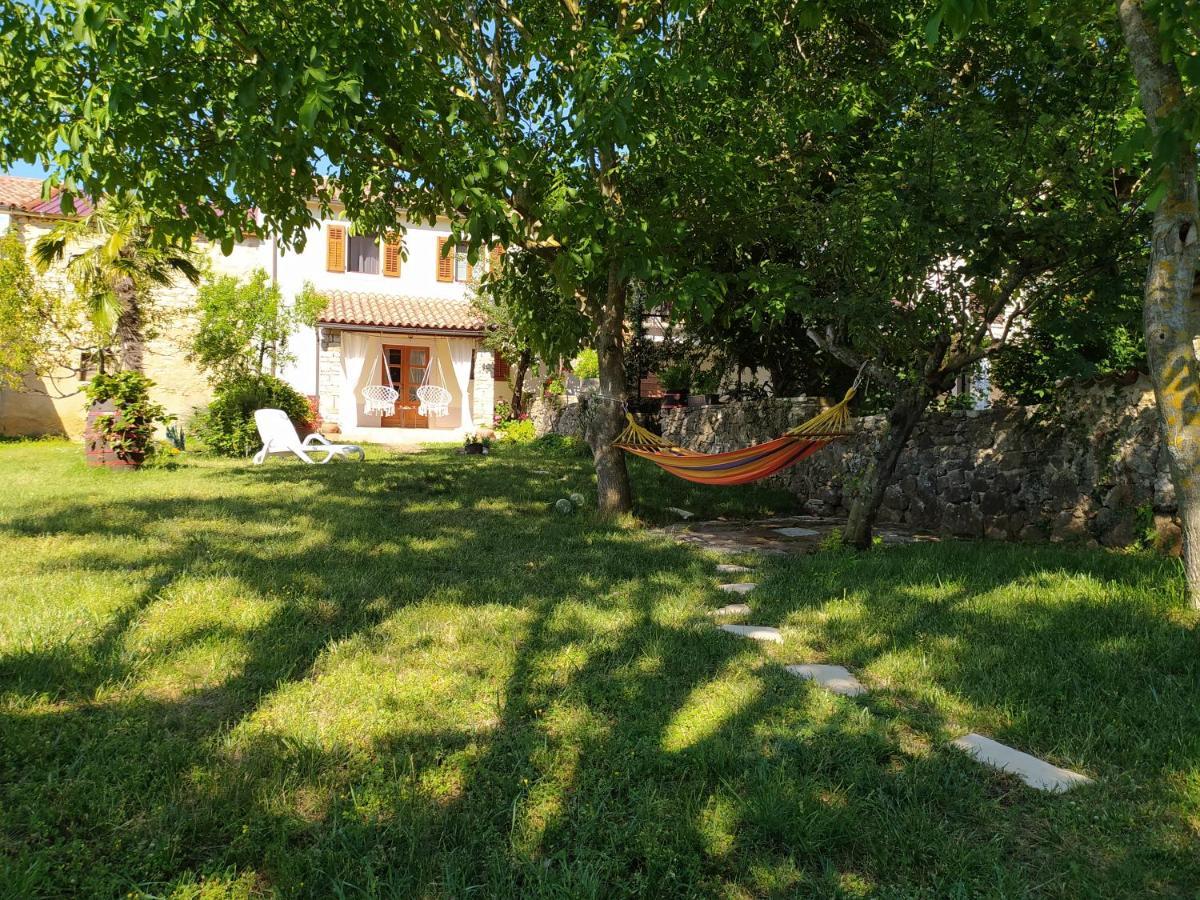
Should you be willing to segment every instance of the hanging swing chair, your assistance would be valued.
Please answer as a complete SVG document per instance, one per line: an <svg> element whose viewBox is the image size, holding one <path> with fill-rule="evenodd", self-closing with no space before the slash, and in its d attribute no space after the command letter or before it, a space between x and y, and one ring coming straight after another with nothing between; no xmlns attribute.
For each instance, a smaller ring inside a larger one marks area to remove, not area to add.
<svg viewBox="0 0 1200 900"><path fill-rule="evenodd" d="M448 414L452 395L444 386L444 376L439 359L438 364L439 381L443 384L433 384L430 380L433 363L437 356L435 351L426 367L421 384L415 391L419 403L418 410L418 415L433 417L442 417Z"/></svg>
<svg viewBox="0 0 1200 900"><path fill-rule="evenodd" d="M393 416L395 412L395 406L399 399L399 393L396 389L391 376L390 367L385 359L383 368L388 384L380 384L366 385L360 393L364 401L364 415L387 417Z"/></svg>
<svg viewBox="0 0 1200 900"><path fill-rule="evenodd" d="M391 386L379 384L365 386L361 392L364 402L364 414L368 416L379 416L388 417L394 415L396 404L399 398L399 393Z"/></svg>
<svg viewBox="0 0 1200 900"><path fill-rule="evenodd" d="M813 454L831 442L852 433L848 405L857 390L857 379L840 402L774 440L726 453L705 454L685 449L671 443L642 427L627 413L628 424L614 442L613 446L652 462L676 477L702 484L717 485L739 485L767 477Z"/></svg>

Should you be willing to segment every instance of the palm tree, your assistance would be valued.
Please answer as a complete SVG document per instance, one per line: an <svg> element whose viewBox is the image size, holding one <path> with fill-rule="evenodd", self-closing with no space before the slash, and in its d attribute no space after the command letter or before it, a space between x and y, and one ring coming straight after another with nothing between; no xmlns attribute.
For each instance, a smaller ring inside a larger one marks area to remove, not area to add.
<svg viewBox="0 0 1200 900"><path fill-rule="evenodd" d="M201 274L191 249L157 239L150 219L134 194L126 194L102 201L86 216L64 218L54 229L34 242L33 257L42 272L66 258L66 270L86 308L87 316L97 333L106 340L100 351L115 343L119 348L119 365L122 370L142 371L145 342L144 332L147 292L155 286L170 287L179 276L196 285ZM103 371L103 351L99 361Z"/></svg>

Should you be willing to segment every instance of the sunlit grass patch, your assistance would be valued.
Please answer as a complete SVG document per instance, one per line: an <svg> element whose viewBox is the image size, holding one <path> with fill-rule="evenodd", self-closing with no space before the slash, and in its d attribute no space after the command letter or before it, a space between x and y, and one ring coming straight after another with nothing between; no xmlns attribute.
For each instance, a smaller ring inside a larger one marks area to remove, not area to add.
<svg viewBox="0 0 1200 900"><path fill-rule="evenodd" d="M482 462L443 448L406 456L371 447L365 463L311 467L188 458L177 470L134 473L88 471L74 445L0 444L3 475L20 490L0 493L0 896L510 896L1046 896L1182 894L1199 881L1200 654L1172 565L1145 555L951 543L782 559L722 557L677 545L628 518L614 524L594 518L590 461L573 453L502 449ZM792 512L793 498L768 489L701 489L637 463L632 467L641 521L662 522L670 505L710 518ZM1063 799L1036 795L944 748L946 740L972 728L1091 775L1098 784ZM717 591L717 560L753 565L752 622L782 629L784 644L764 646L720 632L708 612L730 599ZM840 698L783 671L793 661L846 664L871 690L864 698ZM567 517L551 510L554 498L584 492L589 504Z"/></svg>

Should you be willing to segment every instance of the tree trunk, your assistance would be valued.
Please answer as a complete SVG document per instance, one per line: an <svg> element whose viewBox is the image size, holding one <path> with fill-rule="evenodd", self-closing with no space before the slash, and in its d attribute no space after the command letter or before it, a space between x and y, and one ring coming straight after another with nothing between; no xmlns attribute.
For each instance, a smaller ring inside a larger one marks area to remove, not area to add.
<svg viewBox="0 0 1200 900"><path fill-rule="evenodd" d="M615 261L610 264L604 299L598 302L589 299L588 310L594 324L595 346L598 355L601 395L591 406L587 431L588 441L592 450L597 478L598 508L603 515L614 515L629 512L632 508L630 484L623 451L611 446L623 427L626 394L623 352L624 330L624 312L628 283L620 274Z"/></svg>
<svg viewBox="0 0 1200 900"><path fill-rule="evenodd" d="M114 291L119 303L120 309L115 328L115 334L120 350L120 364L123 371L143 372L144 341L142 316L136 288L132 278L122 277L115 282Z"/></svg>
<svg viewBox="0 0 1200 900"><path fill-rule="evenodd" d="M1194 148L1182 142L1177 154L1164 168L1165 193L1153 216L1150 262L1144 287L1144 315L1148 363L1182 526L1184 567L1192 606L1200 608L1200 381L1194 340L1197 333L1192 295L1199 249L1196 232L1200 219L1197 196L1196 154ZM1178 110L1184 98L1183 82L1173 61L1163 62L1162 43L1154 22L1144 17L1141 0L1117 0L1118 17L1133 66L1146 119L1156 138L1162 134L1166 119Z"/></svg>
<svg viewBox="0 0 1200 900"><path fill-rule="evenodd" d="M532 355L530 350L524 348L519 355L514 378L512 400L510 406L514 417L519 417L524 413L523 394L523 384L531 362Z"/></svg>
<svg viewBox="0 0 1200 900"><path fill-rule="evenodd" d="M843 537L843 543L860 549L868 549L871 545L873 528L887 488L892 482L900 456L912 433L937 391L927 383L923 382L914 388L907 388L901 393L889 414L887 427L874 458L863 473L860 485L852 503Z"/></svg>

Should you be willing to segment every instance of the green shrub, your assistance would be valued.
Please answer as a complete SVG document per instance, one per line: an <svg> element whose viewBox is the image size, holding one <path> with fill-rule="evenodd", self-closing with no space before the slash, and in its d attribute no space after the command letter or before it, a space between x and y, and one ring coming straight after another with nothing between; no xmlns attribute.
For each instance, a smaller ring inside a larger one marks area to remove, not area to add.
<svg viewBox="0 0 1200 900"><path fill-rule="evenodd" d="M692 370L687 364L679 363L665 367L659 374L659 380L664 390L674 392L688 390L691 384Z"/></svg>
<svg viewBox="0 0 1200 900"><path fill-rule="evenodd" d="M498 426L510 420L513 416L511 403L501 400L495 403L494 408L493 421L494 425Z"/></svg>
<svg viewBox="0 0 1200 900"><path fill-rule="evenodd" d="M570 365L575 376L581 379L591 379L599 377L599 365L597 352L591 348L581 351Z"/></svg>
<svg viewBox="0 0 1200 900"><path fill-rule="evenodd" d="M692 387L697 393L708 395L716 394L720 391L721 377L721 371L715 368L711 368L705 370L697 371L694 375L692 382Z"/></svg>
<svg viewBox="0 0 1200 900"><path fill-rule="evenodd" d="M242 374L233 376L217 384L214 389L214 398L211 404L196 416L191 429L209 450L225 456L248 456L257 450L261 445L254 419L254 411L264 408L282 409L299 429L310 427L310 408L306 398L285 382L270 375Z"/></svg>
<svg viewBox="0 0 1200 900"><path fill-rule="evenodd" d="M590 457L591 451L587 443L578 437L549 433L534 439L530 445L540 451L551 453L559 453Z"/></svg>
<svg viewBox="0 0 1200 900"><path fill-rule="evenodd" d="M511 420L497 424L496 429L504 438L515 444L530 444L537 438L534 424L531 419Z"/></svg>

